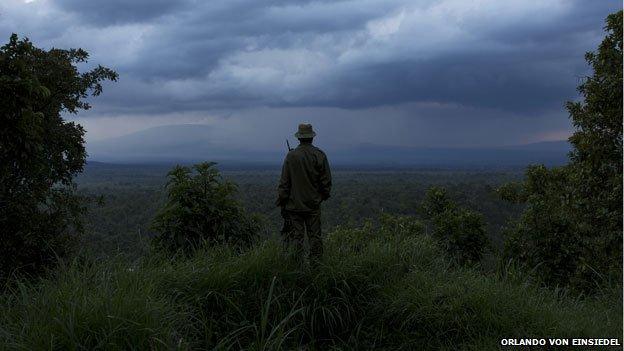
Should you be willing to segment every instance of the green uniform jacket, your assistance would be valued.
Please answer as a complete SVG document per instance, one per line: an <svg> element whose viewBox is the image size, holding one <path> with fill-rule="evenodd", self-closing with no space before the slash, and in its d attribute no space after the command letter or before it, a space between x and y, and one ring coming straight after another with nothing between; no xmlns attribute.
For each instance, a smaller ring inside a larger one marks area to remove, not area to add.
<svg viewBox="0 0 624 351"><path fill-rule="evenodd" d="M278 188L278 198L275 205L283 207L288 211L299 212L313 212L319 210L321 202L329 198L332 184L331 175L328 161L324 152L311 144L302 143L296 148L290 151L285 158L282 170L280 182Z"/></svg>

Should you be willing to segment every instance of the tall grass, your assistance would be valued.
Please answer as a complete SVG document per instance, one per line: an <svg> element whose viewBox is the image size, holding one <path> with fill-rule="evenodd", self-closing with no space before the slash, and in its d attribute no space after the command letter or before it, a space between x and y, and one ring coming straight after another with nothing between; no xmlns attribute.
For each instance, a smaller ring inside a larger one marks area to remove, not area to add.
<svg viewBox="0 0 624 351"><path fill-rule="evenodd" d="M475 269L456 267L449 262L434 240L424 233L420 223L403 219L387 222L381 227L339 228L328 236L322 265L314 269L299 266L296 260L284 253L279 241L265 241L242 253L225 246L204 250L187 259L170 259L154 253L134 265L122 259L71 263L61 268L52 276L36 283L18 283L0 298L0 349L44 350L213 349L223 350L334 349L498 349L502 338L531 337L622 337L621 295L617 292L590 298L576 298L536 287L512 274L501 276L484 274Z"/></svg>

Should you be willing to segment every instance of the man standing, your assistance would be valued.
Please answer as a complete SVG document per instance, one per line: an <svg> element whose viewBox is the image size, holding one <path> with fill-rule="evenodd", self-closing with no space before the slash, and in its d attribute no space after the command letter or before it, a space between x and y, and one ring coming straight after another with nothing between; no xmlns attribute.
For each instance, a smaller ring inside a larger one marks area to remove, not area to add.
<svg viewBox="0 0 624 351"><path fill-rule="evenodd" d="M275 205L282 208L282 214L287 224L282 231L286 243L293 246L299 259L303 258L303 245L305 233L307 234L310 248L310 260L312 264L317 264L322 255L323 249L321 234L321 217L320 206L321 202L329 198L332 184L330 170L327 158L324 152L311 144L316 134L310 124L300 124L295 136L300 142L299 146L289 152L285 158L278 188L278 198Z"/></svg>

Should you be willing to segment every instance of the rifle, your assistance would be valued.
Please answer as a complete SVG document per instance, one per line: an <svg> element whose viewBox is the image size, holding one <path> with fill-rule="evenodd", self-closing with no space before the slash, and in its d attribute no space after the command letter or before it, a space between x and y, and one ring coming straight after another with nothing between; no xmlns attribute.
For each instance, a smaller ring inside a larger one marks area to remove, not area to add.
<svg viewBox="0 0 624 351"><path fill-rule="evenodd" d="M284 220L284 222L280 233L288 238L293 229L292 225L292 221L284 207L281 207L281 215ZM292 149L290 146L289 141L290 140L286 139L286 143L288 151L292 151Z"/></svg>

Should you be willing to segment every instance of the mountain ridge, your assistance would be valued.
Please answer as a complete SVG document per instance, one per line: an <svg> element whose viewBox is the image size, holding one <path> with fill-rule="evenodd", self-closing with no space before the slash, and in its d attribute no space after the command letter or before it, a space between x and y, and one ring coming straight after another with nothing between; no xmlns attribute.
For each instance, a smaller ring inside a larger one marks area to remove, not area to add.
<svg viewBox="0 0 624 351"><path fill-rule="evenodd" d="M211 138L215 130L211 126L199 124L181 124L154 127L113 138L91 142L87 144L90 161L121 163L186 162L194 162L208 159L223 162L281 164L285 151L257 150L229 147L214 143ZM543 163L547 165L559 165L567 162L567 155L571 148L567 140L560 140L508 146L463 148L451 147L421 147L399 146L369 143L360 143L347 148L323 147L332 163L340 165L421 166L518 166L534 163Z"/></svg>

